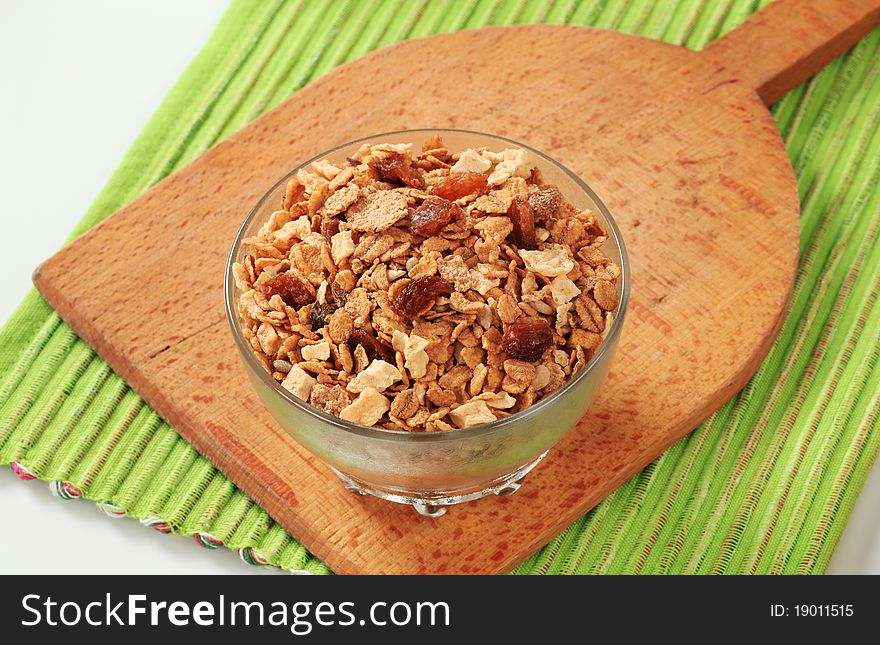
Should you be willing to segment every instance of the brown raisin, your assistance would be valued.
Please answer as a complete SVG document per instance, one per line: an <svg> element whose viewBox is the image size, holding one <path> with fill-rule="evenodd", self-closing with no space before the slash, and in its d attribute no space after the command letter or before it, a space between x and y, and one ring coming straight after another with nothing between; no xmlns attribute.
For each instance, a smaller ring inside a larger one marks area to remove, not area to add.
<svg viewBox="0 0 880 645"><path fill-rule="evenodd" d="M349 345L353 352L357 345L363 346L370 361L378 358L391 364L395 364L395 354L393 349L384 341L375 337L372 333L363 329L357 328L352 330L348 340Z"/></svg>
<svg viewBox="0 0 880 645"><path fill-rule="evenodd" d="M279 295L284 302L291 307L298 308L314 302L314 296L302 281L288 272L277 274L262 284L262 293L269 299L275 295Z"/></svg>
<svg viewBox="0 0 880 645"><path fill-rule="evenodd" d="M322 218L320 225L320 232L329 242L333 235L339 233L339 220L335 218Z"/></svg>
<svg viewBox="0 0 880 645"><path fill-rule="evenodd" d="M401 153L394 153L376 161L372 165L379 175L382 180L394 183L400 183L413 188L424 190L425 186L425 182L423 177L419 171L413 166L409 157Z"/></svg>
<svg viewBox="0 0 880 645"><path fill-rule="evenodd" d="M502 338L502 349L512 358L532 362L539 360L553 341L553 334L547 321L542 318L529 318L512 323L507 328Z"/></svg>
<svg viewBox="0 0 880 645"><path fill-rule="evenodd" d="M412 281L398 291L394 301L394 310L404 318L412 320L428 311L433 305L439 295L449 295L452 291L452 286L446 279L436 276L424 276Z"/></svg>
<svg viewBox="0 0 880 645"><path fill-rule="evenodd" d="M537 240L536 239L534 216L534 211L527 198L520 196L513 199L507 213L513 225L512 238L513 242L521 249L535 249Z"/></svg>
<svg viewBox="0 0 880 645"><path fill-rule="evenodd" d="M447 225L453 221L463 217L464 213L460 207L455 203L439 197L429 197L412 213L409 229L415 234L429 237L437 234Z"/></svg>
<svg viewBox="0 0 880 645"><path fill-rule="evenodd" d="M454 173L441 183L434 187L433 194L439 197L449 200L455 200L476 193L481 193L485 191L487 187L487 177L484 173L470 172L463 173Z"/></svg>
<svg viewBox="0 0 880 645"><path fill-rule="evenodd" d="M312 329L316 331L324 327L327 323L330 317L338 308L338 304L329 302L324 304L316 303L314 304L310 312L310 322Z"/></svg>

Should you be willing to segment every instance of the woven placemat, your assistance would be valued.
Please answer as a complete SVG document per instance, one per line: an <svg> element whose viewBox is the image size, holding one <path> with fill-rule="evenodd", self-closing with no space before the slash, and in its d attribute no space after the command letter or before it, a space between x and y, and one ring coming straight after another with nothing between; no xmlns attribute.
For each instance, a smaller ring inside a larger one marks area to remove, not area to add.
<svg viewBox="0 0 880 645"><path fill-rule="evenodd" d="M779 339L756 375L736 398L518 568L517 573L821 573L826 566L878 450L880 398L880 308L874 307L880 285L880 70L877 29L853 49L772 108L796 171L803 206L800 266L789 315ZM42 478L61 499L81 497L96 501L109 515L134 517L157 530L193 536L202 547L236 549L246 562L317 574L329 571L156 415L33 291L0 332L0 464L10 464L22 479ZM273 2L235 0L208 43L158 110L73 235L79 234L300 87L340 63L401 39L479 26L539 22L591 25L628 32L700 49L766 3L752 0L568 1L402 1L376 0Z"/></svg>

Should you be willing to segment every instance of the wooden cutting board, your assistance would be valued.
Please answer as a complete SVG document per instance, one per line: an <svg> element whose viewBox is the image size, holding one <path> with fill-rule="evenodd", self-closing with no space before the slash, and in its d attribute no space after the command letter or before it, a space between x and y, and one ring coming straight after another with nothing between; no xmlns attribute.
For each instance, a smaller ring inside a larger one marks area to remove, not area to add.
<svg viewBox="0 0 880 645"><path fill-rule="evenodd" d="M779 0L700 53L632 36L581 27L536 25L472 30L395 44L334 70L156 186L44 263L33 276L37 287L60 315L182 435L336 572L488 573L508 571L701 422L743 386L767 353L784 316L797 261L799 207L794 175L768 106L850 46L879 22L880 0ZM505 135L541 149L581 175L605 201L619 223L629 249L633 281L629 315L610 378L589 413L528 478L519 494L457 506L438 519L420 517L410 508L347 493L328 469L288 437L273 421L252 392L223 316L224 261L237 227L264 190L301 161L344 141L383 131L420 127L460 127Z"/></svg>

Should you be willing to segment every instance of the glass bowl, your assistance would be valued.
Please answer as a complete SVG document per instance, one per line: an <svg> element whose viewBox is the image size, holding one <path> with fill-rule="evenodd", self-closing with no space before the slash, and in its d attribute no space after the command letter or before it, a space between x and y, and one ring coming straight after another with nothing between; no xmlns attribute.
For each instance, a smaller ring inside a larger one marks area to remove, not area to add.
<svg viewBox="0 0 880 645"><path fill-rule="evenodd" d="M225 299L227 318L253 387L274 418L300 444L332 468L349 490L411 505L420 513L437 517L447 505L464 502L491 494L510 494L520 488L519 480L545 456L548 450L568 432L586 412L608 373L624 321L629 293L629 267L623 240L606 206L586 184L568 169L536 149L506 138L478 132L453 129L418 129L379 134L336 146L303 163L273 185L250 211L233 241L226 268ZM515 147L528 149L547 183L554 184L577 209L590 209L603 224L609 238L602 250L622 268L617 285L621 297L605 340L589 362L555 392L522 411L497 421L458 430L435 432L410 432L370 427L339 419L302 401L276 382L257 360L242 333L237 306L239 294L232 273L232 264L243 260L242 240L254 234L280 205L288 179L300 169L319 159L342 161L365 143L413 143L415 150L432 135L440 135L451 151L485 146L493 150Z"/></svg>

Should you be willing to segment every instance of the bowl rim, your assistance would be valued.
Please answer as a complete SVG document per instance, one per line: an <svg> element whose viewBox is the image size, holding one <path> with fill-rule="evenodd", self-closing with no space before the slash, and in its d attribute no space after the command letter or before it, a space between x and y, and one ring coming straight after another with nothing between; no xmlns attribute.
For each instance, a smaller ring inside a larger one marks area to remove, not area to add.
<svg viewBox="0 0 880 645"><path fill-rule="evenodd" d="M237 231L227 257L224 282L224 300L226 315L234 340L247 368L275 393L299 410L341 430L361 436L384 440L433 442L469 439L499 431L524 419L538 414L558 401L580 381L590 373L609 349L615 345L624 323L630 292L630 266L625 244L616 222L605 204L585 181L567 167L534 147L504 136L475 130L452 128L414 128L377 133L351 140L332 147L298 165L271 186L250 210ZM245 232L269 197L296 173L316 161L327 158L340 149L382 137L398 137L409 134L444 133L443 132L491 138L525 149L537 157L563 171L581 189L588 195L601 213L620 258L619 301L613 313L611 328L597 351L578 373L554 392L525 409L498 420L461 429L432 432L409 431L381 428L350 422L325 412L298 398L276 381L257 359L243 335L234 297L235 283L232 268L240 251Z"/></svg>

